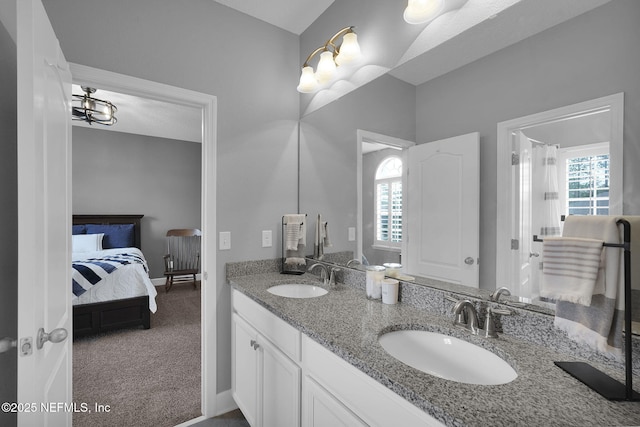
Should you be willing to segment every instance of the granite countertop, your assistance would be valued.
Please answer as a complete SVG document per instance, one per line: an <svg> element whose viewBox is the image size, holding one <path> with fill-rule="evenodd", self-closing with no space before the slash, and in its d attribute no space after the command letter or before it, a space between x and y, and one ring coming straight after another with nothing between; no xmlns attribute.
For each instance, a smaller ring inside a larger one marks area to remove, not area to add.
<svg viewBox="0 0 640 427"><path fill-rule="evenodd" d="M512 426L517 425L540 426L567 426L640 425L640 402L610 402L554 365L553 361L571 361L580 359L557 353L550 349L502 334L496 339L487 339L471 335L466 331L453 327L451 318L431 315L407 304L385 305L379 300L368 300L362 291L340 283L321 298L294 299L275 296L266 291L273 284L290 283L319 283L314 275L290 276L274 273L265 273L228 278L231 285L329 350L438 420L449 426ZM458 383L429 375L404 364L387 354L378 342L379 334L398 329L420 329L448 334L481 346L499 355L517 371L518 377L508 384L487 386ZM590 362L595 367L623 382L620 372L613 372L605 366Z"/></svg>

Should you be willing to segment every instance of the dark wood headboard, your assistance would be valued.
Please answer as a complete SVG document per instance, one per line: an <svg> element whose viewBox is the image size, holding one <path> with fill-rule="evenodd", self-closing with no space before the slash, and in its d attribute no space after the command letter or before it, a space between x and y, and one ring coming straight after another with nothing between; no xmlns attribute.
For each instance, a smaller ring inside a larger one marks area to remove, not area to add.
<svg viewBox="0 0 640 427"><path fill-rule="evenodd" d="M72 221L73 225L90 224L99 224L103 225L114 224L134 224L134 246L141 250L141 218L145 215L134 215L136 214L128 215L104 214L80 214L78 215L73 215Z"/></svg>

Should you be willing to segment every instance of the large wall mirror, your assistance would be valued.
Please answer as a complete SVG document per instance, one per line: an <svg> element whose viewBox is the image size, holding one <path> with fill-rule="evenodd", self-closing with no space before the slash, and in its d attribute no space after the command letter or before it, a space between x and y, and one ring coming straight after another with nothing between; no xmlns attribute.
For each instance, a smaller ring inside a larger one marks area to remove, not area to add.
<svg viewBox="0 0 640 427"><path fill-rule="evenodd" d="M626 12L612 3L603 7L436 78L416 85L402 80L394 70L301 117L299 145L299 210L309 215L308 256L313 254L315 216L320 213L327 222L332 246L324 248L325 260L332 261L331 254L341 254L335 261L343 264L363 253L373 262L404 261L403 248L388 252L386 259L367 253L373 225L366 217L374 207L365 187L359 195L365 164L359 169L361 143L358 130L390 137L395 140L413 141L419 146L460 135L479 133L479 289L454 284L450 289L484 297L501 285L510 288L514 297L535 303L535 290L527 288L528 282L514 275L515 263L511 243L521 223L512 220L516 214L511 209L515 185L512 152L522 148L514 142L531 144L528 154L544 146L557 147L558 155L570 156L576 144L599 150L609 150L609 180L597 192L601 197L608 193L608 214L640 214L640 204L633 194L640 182L640 174L631 166L639 161L637 124L629 119L623 127L623 91L627 118L638 115L637 97L640 90L639 81L628 70L639 70L640 62L624 53L635 45L627 29L609 25L612 14ZM598 201L572 200L575 209L588 207L579 204L593 203L594 214L604 212ZM429 68L427 61L418 61L418 66ZM526 255L540 253L534 246ZM434 286L431 280L424 280L425 285ZM518 243L530 243L530 236Z"/></svg>
<svg viewBox="0 0 640 427"><path fill-rule="evenodd" d="M530 212L526 215L518 209L524 196L520 169L523 164L534 165L533 161L526 162L525 155L537 156L548 147L554 149L557 160L555 171L559 204L557 223L566 214L622 214L623 94L620 93L497 123L497 198L496 223L505 225L497 227L496 244L496 282L481 284L480 288L489 291L505 286L522 302L549 307L549 303L537 298L537 264L541 250L533 240L532 235L544 235L542 218ZM415 144L410 130L413 98L403 101L402 89L411 92L411 87L392 77L384 76L376 81L302 119L300 125L300 211L311 214L310 223L314 223L316 213L321 213L330 226L332 246L324 249L326 259L344 265L352 258L368 261L372 264L399 263L409 255L405 238L396 247L382 248L375 244L376 225L374 184L375 170L386 159L397 157L406 163L408 149ZM588 179L599 188L586 189L572 198L574 184L568 184L570 170L561 166L578 158L601 159L601 163L606 167L606 176L595 175ZM544 172L533 165L529 170L531 179L526 182L532 192L543 192ZM404 274L415 277L418 283L432 284L427 278L405 269ZM530 265L528 278L521 277L523 258ZM383 133L361 130L359 126L387 131ZM405 173L401 173L402 188L408 190ZM513 156L516 152L522 160L514 165ZM513 240L518 240L517 250L511 249ZM466 293L479 295L471 286ZM404 192L402 200L410 199L411 194ZM307 237L310 243L315 237L310 233ZM379 127L386 120L386 128ZM405 205L402 212L408 216ZM451 288L460 291L460 285Z"/></svg>

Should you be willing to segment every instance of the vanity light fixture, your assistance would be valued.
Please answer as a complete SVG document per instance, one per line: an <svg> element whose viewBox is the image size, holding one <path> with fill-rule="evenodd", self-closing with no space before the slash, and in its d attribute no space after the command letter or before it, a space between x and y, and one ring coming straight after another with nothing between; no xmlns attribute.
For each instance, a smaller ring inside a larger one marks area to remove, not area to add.
<svg viewBox="0 0 640 427"><path fill-rule="evenodd" d="M357 35L354 30L355 27L351 26L340 30L323 45L315 50L308 56L303 65L299 84L297 90L302 93L309 93L313 92L317 89L319 84L323 84L332 80L336 73L337 66L349 64L357 60L361 55L360 47L357 41ZM313 68L309 63L318 54L320 58L315 73ZM337 47L336 40L342 36L342 43Z"/></svg>
<svg viewBox="0 0 640 427"><path fill-rule="evenodd" d="M96 88L82 86L83 95L75 94L72 95L72 119L85 121L91 124L96 123L109 126L114 125L117 121L115 114L118 108L111 102L94 98L91 95L96 92Z"/></svg>
<svg viewBox="0 0 640 427"><path fill-rule="evenodd" d="M404 20L410 24L423 24L431 21L447 12L458 9L468 0L408 0L408 4L404 12Z"/></svg>

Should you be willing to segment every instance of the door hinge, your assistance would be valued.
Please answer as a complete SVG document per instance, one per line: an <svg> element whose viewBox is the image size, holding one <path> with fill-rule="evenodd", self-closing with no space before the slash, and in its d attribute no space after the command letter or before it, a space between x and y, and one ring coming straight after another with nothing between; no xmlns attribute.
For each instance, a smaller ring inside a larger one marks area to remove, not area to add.
<svg viewBox="0 0 640 427"><path fill-rule="evenodd" d="M514 165L519 165L519 154L514 152L512 152L511 161L513 166Z"/></svg>
<svg viewBox="0 0 640 427"><path fill-rule="evenodd" d="M511 249L514 250L518 250L519 248L519 240L517 239L511 239Z"/></svg>

